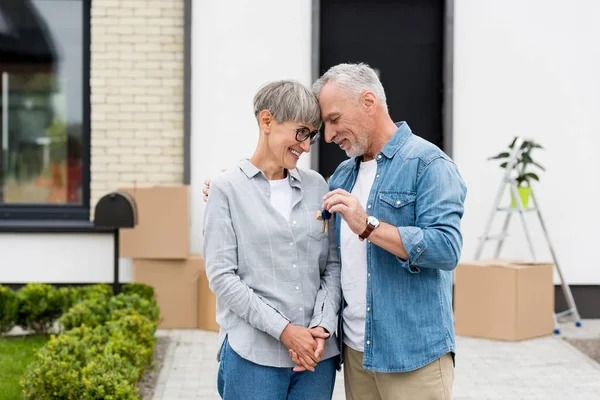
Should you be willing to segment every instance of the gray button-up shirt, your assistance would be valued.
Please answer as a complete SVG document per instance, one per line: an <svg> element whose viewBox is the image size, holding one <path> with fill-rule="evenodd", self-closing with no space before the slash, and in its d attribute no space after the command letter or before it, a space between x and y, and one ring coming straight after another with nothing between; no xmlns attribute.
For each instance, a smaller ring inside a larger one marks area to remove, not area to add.
<svg viewBox="0 0 600 400"><path fill-rule="evenodd" d="M216 177L212 182L204 217L204 254L209 284L217 299L217 321L220 325L219 350L226 336L232 348L242 357L257 364L278 367L295 367L288 353L288 349L278 339L288 323L305 327L323 326L332 335L326 342L323 360L339 354L334 333L341 299L340 271L334 219L330 221L327 233L322 232L322 222L316 219L316 213L321 213L323 198L329 188L322 176L311 170L289 170L288 178L293 189L292 210L289 221L270 204L270 185L263 173L248 160L243 160L236 167Z"/></svg>

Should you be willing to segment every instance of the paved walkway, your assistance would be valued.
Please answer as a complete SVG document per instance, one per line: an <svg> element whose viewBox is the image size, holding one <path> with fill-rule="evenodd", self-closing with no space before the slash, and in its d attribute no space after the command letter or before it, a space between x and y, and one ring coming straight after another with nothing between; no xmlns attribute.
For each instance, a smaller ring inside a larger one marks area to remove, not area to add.
<svg viewBox="0 0 600 400"><path fill-rule="evenodd" d="M563 337L595 337L600 339L600 320L584 320L582 328L574 328L571 323L561 325L561 336L552 336L519 342L505 342L461 337L457 337L457 361L454 400L519 399L541 399L546 400L559 399L600 400L600 365L581 353L565 341ZM215 359L217 335L213 332L194 330L174 330L170 331L159 331L157 335L168 336L172 339L159 378L154 400L183 400L200 399L205 400L220 399L215 389L218 364ZM335 400L343 400L343 376L339 373L334 396Z"/></svg>

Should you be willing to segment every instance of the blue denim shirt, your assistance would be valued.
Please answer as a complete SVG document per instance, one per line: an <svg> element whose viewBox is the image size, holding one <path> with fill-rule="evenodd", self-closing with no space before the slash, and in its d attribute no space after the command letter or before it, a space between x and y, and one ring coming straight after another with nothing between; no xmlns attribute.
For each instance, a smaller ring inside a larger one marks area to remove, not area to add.
<svg viewBox="0 0 600 400"><path fill-rule="evenodd" d="M399 122L397 131L377 156L377 174L368 198L367 213L398 228L408 259L403 259L367 241L367 273L366 314L363 365L365 369L380 372L402 372L411 371L431 363L448 352L455 352L454 326L452 306L452 271L459 261L462 247L460 223L464 210L466 187L453 161L437 147L413 134L406 122ZM339 165L329 182L330 190L341 188L350 193L357 178L360 158L350 158ZM338 323L338 337L341 345L343 324ZM339 238L341 217L336 219L338 242Z"/></svg>

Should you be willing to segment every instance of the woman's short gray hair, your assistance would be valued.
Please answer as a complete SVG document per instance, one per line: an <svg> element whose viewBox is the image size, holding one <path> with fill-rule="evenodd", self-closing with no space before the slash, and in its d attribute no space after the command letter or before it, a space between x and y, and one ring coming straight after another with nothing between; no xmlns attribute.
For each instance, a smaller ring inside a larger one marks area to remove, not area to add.
<svg viewBox="0 0 600 400"><path fill-rule="evenodd" d="M384 108L387 113L388 111L386 97L384 89L375 71L368 65L364 63L352 64L343 63L333 66L314 83L313 88L313 92L318 99L323 86L328 82L332 81L336 82L345 93L351 98L358 98L364 91L370 91L374 93L380 103Z"/></svg>
<svg viewBox="0 0 600 400"><path fill-rule="evenodd" d="M321 123L320 108L316 97L305 85L293 80L280 80L267 83L260 87L254 98L254 112L257 119L259 114L262 110L268 110L273 116L277 122L281 123L291 121L315 127L319 127Z"/></svg>

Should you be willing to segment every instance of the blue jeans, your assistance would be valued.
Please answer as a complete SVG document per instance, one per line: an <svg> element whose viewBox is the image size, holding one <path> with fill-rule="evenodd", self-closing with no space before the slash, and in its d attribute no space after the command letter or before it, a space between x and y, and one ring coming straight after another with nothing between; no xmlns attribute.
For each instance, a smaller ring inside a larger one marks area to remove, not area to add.
<svg viewBox="0 0 600 400"><path fill-rule="evenodd" d="M226 338L221 352L217 386L219 394L223 400L239 400L243 399L264 400L328 400L332 398L336 375L336 368L335 357L320 362L315 368L315 372L306 371L300 372L295 372L290 368L283 368L264 366L253 363L239 356L230 346Z"/></svg>

